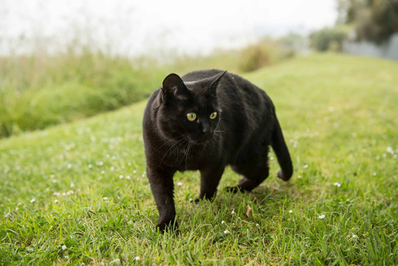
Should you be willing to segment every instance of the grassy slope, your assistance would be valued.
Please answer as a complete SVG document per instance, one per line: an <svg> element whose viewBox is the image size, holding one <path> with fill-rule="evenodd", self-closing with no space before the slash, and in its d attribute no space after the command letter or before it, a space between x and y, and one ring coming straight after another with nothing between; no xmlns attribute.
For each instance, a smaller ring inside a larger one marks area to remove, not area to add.
<svg viewBox="0 0 398 266"><path fill-rule="evenodd" d="M383 60L332 55L316 55L297 59L247 75L248 79L266 90L274 101L295 166L295 176L286 184L275 177L278 167L275 160L271 161L271 177L253 193L233 196L224 192L222 187L235 184L240 178L229 169L224 175L217 198L213 203L206 202L196 205L189 202L199 193L199 175L195 172L186 172L175 177L175 182L183 182L176 189L176 206L181 228L180 235L159 235L153 230L158 215L145 174L145 166L141 133L142 103L83 121L13 138L0 140L0 209L3 214L0 218L0 263L43 264L81 262L97 264L121 261L142 264L175 264L230 265L329 264L398 264L398 218L396 189L398 185L398 106L398 64ZM253 209L249 219L244 218L247 204ZM54 192L62 193L57 197Z"/></svg>

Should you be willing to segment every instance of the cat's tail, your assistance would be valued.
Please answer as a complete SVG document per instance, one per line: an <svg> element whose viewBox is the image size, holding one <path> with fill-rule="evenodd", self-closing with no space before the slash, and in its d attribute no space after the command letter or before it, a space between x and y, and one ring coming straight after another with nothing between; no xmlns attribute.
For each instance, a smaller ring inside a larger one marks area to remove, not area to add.
<svg viewBox="0 0 398 266"><path fill-rule="evenodd" d="M280 125L278 120L275 115L275 128L272 137L272 147L276 155L279 164L281 168L277 175L279 178L285 181L288 181L291 177L293 173L293 167L290 155L284 139Z"/></svg>

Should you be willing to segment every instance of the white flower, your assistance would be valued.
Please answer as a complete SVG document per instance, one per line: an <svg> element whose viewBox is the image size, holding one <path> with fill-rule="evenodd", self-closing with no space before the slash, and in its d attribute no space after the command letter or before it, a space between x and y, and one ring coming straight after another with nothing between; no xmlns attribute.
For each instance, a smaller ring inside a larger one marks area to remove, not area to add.
<svg viewBox="0 0 398 266"><path fill-rule="evenodd" d="M69 164L68 163L67 168L71 168L72 166L73 165Z"/></svg>
<svg viewBox="0 0 398 266"><path fill-rule="evenodd" d="M231 213L232 215L235 214L236 214L233 210Z"/></svg>
<svg viewBox="0 0 398 266"><path fill-rule="evenodd" d="M256 224L256 227L259 227L259 224Z"/></svg>
<svg viewBox="0 0 398 266"><path fill-rule="evenodd" d="M293 213L293 211L291 210L289 210L289 213Z"/></svg>
<svg viewBox="0 0 398 266"><path fill-rule="evenodd" d="M303 177L300 175L298 175L298 178L301 179Z"/></svg>
<svg viewBox="0 0 398 266"><path fill-rule="evenodd" d="M35 199L31 199L31 201L29 202L34 203L35 201Z"/></svg>
<svg viewBox="0 0 398 266"><path fill-rule="evenodd" d="M97 164L101 166L103 165L103 162L101 161Z"/></svg>
<svg viewBox="0 0 398 266"><path fill-rule="evenodd" d="M120 175L119 178L122 179L123 179L123 175Z"/></svg>
<svg viewBox="0 0 398 266"><path fill-rule="evenodd" d="M113 171L114 171L114 167L111 167L110 170Z"/></svg>
<svg viewBox="0 0 398 266"><path fill-rule="evenodd" d="M189 201L192 202L194 200L191 198L189 198Z"/></svg>
<svg viewBox="0 0 398 266"><path fill-rule="evenodd" d="M224 224L225 222L226 221L221 221L221 224Z"/></svg>
<svg viewBox="0 0 398 266"><path fill-rule="evenodd" d="M136 170L133 170L134 175L136 172Z"/></svg>
<svg viewBox="0 0 398 266"><path fill-rule="evenodd" d="M60 248L62 248L62 250L66 250L67 249L66 245L64 245Z"/></svg>
<svg viewBox="0 0 398 266"><path fill-rule="evenodd" d="M394 150L390 147L386 147L388 148L386 149L388 153L393 154L394 154Z"/></svg>
<svg viewBox="0 0 398 266"><path fill-rule="evenodd" d="M226 230L225 229L224 234L228 234L229 232L230 231Z"/></svg>
<svg viewBox="0 0 398 266"><path fill-rule="evenodd" d="M60 193L58 192L54 192L53 195L56 196L60 196Z"/></svg>
<svg viewBox="0 0 398 266"><path fill-rule="evenodd" d="M321 215L317 217L320 219L324 219L325 217L325 215Z"/></svg>
<svg viewBox="0 0 398 266"><path fill-rule="evenodd" d="M375 172L374 171L373 176L376 176L378 174Z"/></svg>
<svg viewBox="0 0 398 266"><path fill-rule="evenodd" d="M303 168L308 168L308 165L304 165Z"/></svg>
<svg viewBox="0 0 398 266"><path fill-rule="evenodd" d="M108 200L108 198L107 197L103 197L103 200Z"/></svg>
<svg viewBox="0 0 398 266"><path fill-rule="evenodd" d="M129 176L130 175L126 176L126 179L130 180L132 178Z"/></svg>
<svg viewBox="0 0 398 266"><path fill-rule="evenodd" d="M274 156L273 158L271 155L270 160L274 160Z"/></svg>
<svg viewBox="0 0 398 266"><path fill-rule="evenodd" d="M58 203L58 200L54 200L54 203Z"/></svg>
<svg viewBox="0 0 398 266"><path fill-rule="evenodd" d="M65 259L68 260L69 260L69 256L65 256Z"/></svg>
<svg viewBox="0 0 398 266"><path fill-rule="evenodd" d="M352 238L357 238L359 236L355 235L352 235Z"/></svg>
<svg viewBox="0 0 398 266"><path fill-rule="evenodd" d="M337 187L340 187L341 185L341 184L337 182L336 181L333 185Z"/></svg>
<svg viewBox="0 0 398 266"><path fill-rule="evenodd" d="M140 258L141 257L137 256L136 255L135 260L140 260Z"/></svg>
<svg viewBox="0 0 398 266"><path fill-rule="evenodd" d="M88 168L92 168L92 165L90 164L89 163Z"/></svg>
<svg viewBox="0 0 398 266"><path fill-rule="evenodd" d="M103 170L102 169L101 174L105 174L105 171Z"/></svg>
<svg viewBox="0 0 398 266"><path fill-rule="evenodd" d="M73 183L71 183L70 186L72 188L76 185Z"/></svg>
<svg viewBox="0 0 398 266"><path fill-rule="evenodd" d="M178 182L177 184L178 186L182 186L182 182ZM143 176L144 178L144 175Z"/></svg>

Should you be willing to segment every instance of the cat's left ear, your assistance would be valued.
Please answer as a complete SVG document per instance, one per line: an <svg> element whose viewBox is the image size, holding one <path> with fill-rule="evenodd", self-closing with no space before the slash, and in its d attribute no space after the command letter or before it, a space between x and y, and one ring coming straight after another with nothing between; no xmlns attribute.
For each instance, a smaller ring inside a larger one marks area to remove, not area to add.
<svg viewBox="0 0 398 266"><path fill-rule="evenodd" d="M213 95L216 94L216 90L219 84L223 77L227 72L228 71L224 71L224 72L216 76L214 80L212 81L210 85L206 91L206 93L209 93Z"/></svg>

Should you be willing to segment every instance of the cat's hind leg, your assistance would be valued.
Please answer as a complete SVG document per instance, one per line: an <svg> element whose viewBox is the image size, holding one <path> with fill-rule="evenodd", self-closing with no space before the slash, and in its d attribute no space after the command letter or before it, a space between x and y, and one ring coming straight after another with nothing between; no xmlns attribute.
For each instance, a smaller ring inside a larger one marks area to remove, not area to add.
<svg viewBox="0 0 398 266"><path fill-rule="evenodd" d="M243 175L243 178L240 180L238 185L233 187L226 187L227 191L235 193L240 192L251 191L262 183L269 175L269 171L268 160L261 160L261 162L255 162L251 161L232 166L232 169L239 174Z"/></svg>

